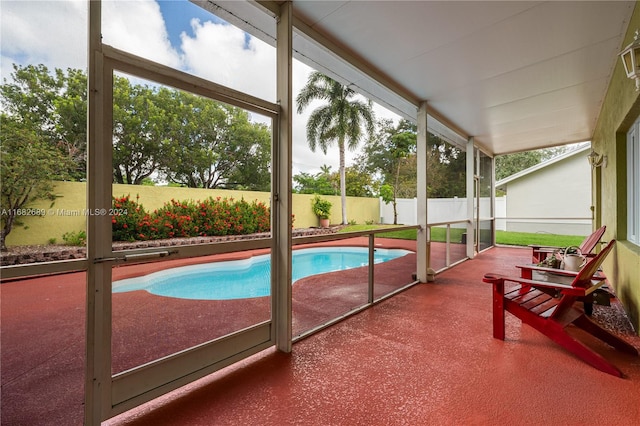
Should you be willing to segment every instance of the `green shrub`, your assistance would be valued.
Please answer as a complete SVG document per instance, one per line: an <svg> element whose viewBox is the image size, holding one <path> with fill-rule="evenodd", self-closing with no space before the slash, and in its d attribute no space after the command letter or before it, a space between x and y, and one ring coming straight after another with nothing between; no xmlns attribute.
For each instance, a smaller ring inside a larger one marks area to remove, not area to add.
<svg viewBox="0 0 640 426"><path fill-rule="evenodd" d="M320 219L329 219L331 210L332 204L331 202L316 195L312 201L312 210L314 214Z"/></svg>
<svg viewBox="0 0 640 426"><path fill-rule="evenodd" d="M72 231L63 234L62 238L66 245L75 246L86 246L86 231L80 231L76 232Z"/></svg>

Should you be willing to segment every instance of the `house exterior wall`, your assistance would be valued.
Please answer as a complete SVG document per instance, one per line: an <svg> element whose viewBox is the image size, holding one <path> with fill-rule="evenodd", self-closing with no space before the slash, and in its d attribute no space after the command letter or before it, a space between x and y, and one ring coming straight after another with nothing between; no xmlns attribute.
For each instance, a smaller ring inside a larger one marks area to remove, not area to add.
<svg viewBox="0 0 640 426"><path fill-rule="evenodd" d="M592 146L595 151L608 157L607 167L595 168L592 175L594 201L596 202L594 226L607 225L607 231L603 238L605 241L613 238L617 239L616 249L606 260L604 266L605 271L615 289L617 296L621 299L636 330L640 331L640 247L626 240L627 199L626 154L626 132L640 114L640 92L635 91L635 82L626 77L621 61L617 58L613 75L597 122L592 141ZM620 50L633 41L635 29L640 29L640 2L636 2L635 9L629 24L625 38Z"/></svg>
<svg viewBox="0 0 640 426"><path fill-rule="evenodd" d="M587 235L591 233L592 222L590 180L590 166L587 159L588 152L584 151L507 183L507 231L538 233L551 233L563 235Z"/></svg>

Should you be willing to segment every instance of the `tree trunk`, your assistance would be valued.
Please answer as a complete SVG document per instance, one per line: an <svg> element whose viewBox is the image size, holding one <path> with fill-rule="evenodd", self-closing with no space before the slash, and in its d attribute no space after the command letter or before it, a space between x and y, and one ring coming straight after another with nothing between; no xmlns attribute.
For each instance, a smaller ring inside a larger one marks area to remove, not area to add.
<svg viewBox="0 0 640 426"><path fill-rule="evenodd" d="M14 222L15 216L12 212L8 212L5 223L5 225L1 231L0 229L0 251L4 252L8 251L6 244L6 239L7 235L11 232Z"/></svg>
<svg viewBox="0 0 640 426"><path fill-rule="evenodd" d="M392 204L393 206L394 220L394 225L397 225L397 204L395 194L394 197Z"/></svg>
<svg viewBox="0 0 640 426"><path fill-rule="evenodd" d="M401 163L400 159L397 159L397 163L395 181L393 189L393 201L394 221L394 225L397 225L397 196L399 184L400 167Z"/></svg>
<svg viewBox="0 0 640 426"><path fill-rule="evenodd" d="M115 167L117 168L114 168L114 175L115 183L122 184L124 183L122 173L119 167Z"/></svg>
<svg viewBox="0 0 640 426"><path fill-rule="evenodd" d="M345 158L345 154L344 139L340 137L339 144L340 166L339 164L340 172L340 188L341 198L342 220L342 224L345 225L347 224L346 194L346 181Z"/></svg>

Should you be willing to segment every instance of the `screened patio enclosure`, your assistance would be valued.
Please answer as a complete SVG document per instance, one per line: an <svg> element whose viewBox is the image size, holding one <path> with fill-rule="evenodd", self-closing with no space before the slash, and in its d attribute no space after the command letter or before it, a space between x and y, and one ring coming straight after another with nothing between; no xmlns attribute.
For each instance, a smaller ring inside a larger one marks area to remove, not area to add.
<svg viewBox="0 0 640 426"><path fill-rule="evenodd" d="M114 154L110 145L118 142L108 129L113 128L113 87L116 76L126 75L232 105L270 118L272 133L272 157L271 237L264 239L245 242L152 249L138 249L114 252L110 242L111 224L107 217L89 217L87 341L86 423L96 423L273 345L285 352L292 351L294 311L300 310L292 305L292 249L295 244L319 242L328 238L319 238L293 241L291 216L292 86L292 58L297 38L293 36L291 3L282 4L277 15L269 16L268 32L274 34L277 102L262 99L143 58L107 44L100 35L104 17L100 18L100 3L92 2L90 7L89 130L89 209L108 209L111 204L110 160ZM134 313L124 313L120 295L109 295L115 267L131 262L156 262L159 258L182 259L252 249L267 249L271 259L271 296L262 316L225 335L188 343L174 353L169 349L157 359L141 357L128 361L126 348L141 338L115 331L114 326ZM454 222L467 228L466 252L468 257L492 244L492 221L491 204L493 173L491 158L480 151L471 138L466 140L429 115L426 102L421 102L414 119L418 125L418 207L421 212L416 248L415 281L405 283L426 282L433 271L430 267L429 232L426 207L426 141L428 131L466 150L468 198L467 216ZM369 298L360 302L362 307L348 311L353 313L376 302L376 274L371 257L369 263ZM370 257L376 246L374 233L368 233ZM339 315L320 322L322 328L344 317ZM446 266L451 263L449 254L451 241L446 241ZM301 337L319 328L313 327ZM448 227L449 223L436 224Z"/></svg>

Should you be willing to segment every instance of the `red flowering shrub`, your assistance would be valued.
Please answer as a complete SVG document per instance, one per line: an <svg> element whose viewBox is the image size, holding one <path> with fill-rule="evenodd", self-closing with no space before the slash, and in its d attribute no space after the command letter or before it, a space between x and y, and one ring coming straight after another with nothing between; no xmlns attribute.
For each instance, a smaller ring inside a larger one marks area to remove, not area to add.
<svg viewBox="0 0 640 426"><path fill-rule="evenodd" d="M135 201L130 199L130 195L119 197L113 197L112 205L113 207L112 223L113 241L131 241L143 239L138 237L140 230L140 224L142 220L147 214L142 205L138 203L139 196L137 196Z"/></svg>
<svg viewBox="0 0 640 426"><path fill-rule="evenodd" d="M158 219L158 238L189 237L198 235L197 226L194 220L196 209L195 205L192 201L184 202L173 200L165 204L161 209L154 211L154 217Z"/></svg>
<svg viewBox="0 0 640 426"><path fill-rule="evenodd" d="M114 229L113 240L118 241L149 240L179 237L216 236L248 234L262 232L268 232L270 228L270 210L264 203L256 201L249 203L243 199L239 201L219 197L215 198L211 197L203 201L180 201L172 200L161 208L150 214L146 213L140 204L131 200L127 197L114 198L114 209L117 204L134 210L135 214L124 218L114 216L113 221Z"/></svg>

